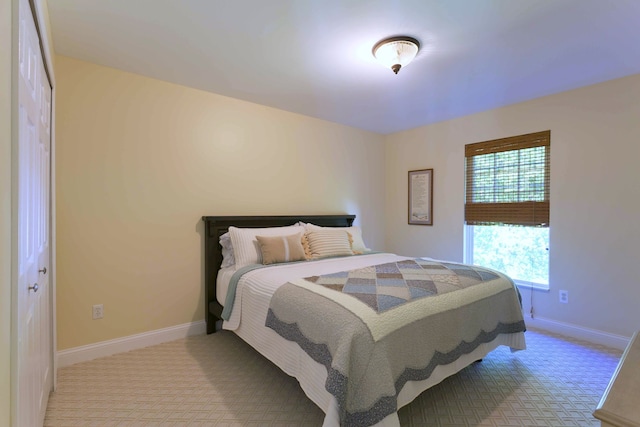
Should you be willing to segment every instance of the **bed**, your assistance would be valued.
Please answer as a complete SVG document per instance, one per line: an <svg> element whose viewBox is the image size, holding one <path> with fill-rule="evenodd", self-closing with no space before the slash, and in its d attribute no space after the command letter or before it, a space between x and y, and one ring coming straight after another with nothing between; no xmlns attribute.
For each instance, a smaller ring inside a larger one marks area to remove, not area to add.
<svg viewBox="0 0 640 427"><path fill-rule="evenodd" d="M333 239L330 246L342 248L345 233L351 247L364 246L357 227L353 227L355 215L320 215L316 216L205 216L205 316L208 334L220 329L231 330L286 373L296 378L306 395L326 413L324 426L399 426L397 410L414 400L420 393L482 358L502 344L515 351L525 349L524 324L517 290L508 277L489 269L427 258L404 257L393 254L363 251L342 256L320 256L311 261L277 262L277 255L268 266L251 259L253 250L250 243L248 262L241 252L245 246L236 236L253 236L266 233L284 241L294 239L279 235L299 236L302 227L303 240L321 254L327 239ZM219 239L230 231L234 232L237 253L235 266L223 267L223 250ZM271 256L265 249L270 237L260 236L265 263ZM287 258L298 249L286 245Z"/></svg>

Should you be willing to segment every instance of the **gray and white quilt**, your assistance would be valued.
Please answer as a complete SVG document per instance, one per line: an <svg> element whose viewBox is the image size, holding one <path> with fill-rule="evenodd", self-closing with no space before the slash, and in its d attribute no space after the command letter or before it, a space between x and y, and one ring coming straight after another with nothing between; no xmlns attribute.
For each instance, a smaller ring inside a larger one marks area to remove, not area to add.
<svg viewBox="0 0 640 427"><path fill-rule="evenodd" d="M451 363L485 343L493 341L498 335L525 332L518 292L510 278L495 271L475 266L421 259L413 259L367 267L354 270L294 280L278 288L271 299L265 324L287 340L296 342L308 355L327 369L326 390L336 398L340 411L340 423L344 426L368 426L376 423L398 410L397 395L407 382L427 379L437 366Z"/></svg>

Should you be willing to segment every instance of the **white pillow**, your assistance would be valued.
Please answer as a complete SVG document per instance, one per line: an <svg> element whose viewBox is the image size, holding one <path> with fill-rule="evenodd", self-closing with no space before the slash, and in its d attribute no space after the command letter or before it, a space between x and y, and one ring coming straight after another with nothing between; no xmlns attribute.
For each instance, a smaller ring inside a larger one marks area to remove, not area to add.
<svg viewBox="0 0 640 427"><path fill-rule="evenodd" d="M230 236L230 232L226 232L220 236L219 242L222 248L222 253L223 259L221 264L221 268L225 268L233 266L235 264L235 260L233 251L233 247Z"/></svg>
<svg viewBox="0 0 640 427"><path fill-rule="evenodd" d="M233 248L236 268L240 268L252 264L262 264L263 261L260 246L256 237L257 235L264 236L283 236L301 233L305 231L304 227L293 225L294 226L261 228L245 228L229 227L229 231Z"/></svg>
<svg viewBox="0 0 640 427"><path fill-rule="evenodd" d="M351 236L353 241L352 244L352 249L354 253L361 253L372 250L367 248L364 242L362 237L362 233L361 229L357 226L345 227L323 227L319 226L309 223L307 223L305 227L307 232L322 230L338 230L347 231Z"/></svg>

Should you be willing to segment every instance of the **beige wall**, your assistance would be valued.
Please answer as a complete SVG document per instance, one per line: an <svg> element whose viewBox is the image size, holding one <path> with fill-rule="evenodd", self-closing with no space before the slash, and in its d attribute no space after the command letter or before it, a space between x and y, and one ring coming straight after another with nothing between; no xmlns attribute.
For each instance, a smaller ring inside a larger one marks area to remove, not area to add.
<svg viewBox="0 0 640 427"><path fill-rule="evenodd" d="M204 318L202 239L202 215L315 214L354 213L364 230L366 243L374 248L383 245L384 161L383 136L311 118L58 56L56 60L57 98L57 295L58 349L60 350L200 320ZM91 320L91 306L104 303L104 320Z"/></svg>
<svg viewBox="0 0 640 427"><path fill-rule="evenodd" d="M0 0L0 166L0 426L8 426L10 422L10 390L11 352L11 220L11 95L11 65L12 31L11 27L12 9L10 0Z"/></svg>
<svg viewBox="0 0 640 427"><path fill-rule="evenodd" d="M550 246L550 292L533 292L534 306L538 317L629 337L640 325L640 277L637 266L640 231L637 222L640 217L640 142L640 74L515 105L386 136L386 250L461 261L463 257L464 144L551 129L551 213ZM434 226L407 226L407 170L434 167ZM559 304L558 289L569 290L569 304ZM530 293L523 290L525 308L528 312Z"/></svg>
<svg viewBox="0 0 640 427"><path fill-rule="evenodd" d="M463 144L548 129L552 130L551 292L533 292L536 316L629 337L640 322L640 314L634 306L640 295L634 264L639 231L632 226L639 213L638 154L640 76L629 77L384 137L311 118L150 79L64 57L57 57L57 116L58 350L203 319L201 215L321 213L356 212L370 246L403 254L463 260ZM407 226L407 170L433 167L434 171L434 227ZM105 304L105 319L91 321L91 305ZM558 303L558 289L569 290L569 305ZM529 291L523 290L526 311L530 301Z"/></svg>

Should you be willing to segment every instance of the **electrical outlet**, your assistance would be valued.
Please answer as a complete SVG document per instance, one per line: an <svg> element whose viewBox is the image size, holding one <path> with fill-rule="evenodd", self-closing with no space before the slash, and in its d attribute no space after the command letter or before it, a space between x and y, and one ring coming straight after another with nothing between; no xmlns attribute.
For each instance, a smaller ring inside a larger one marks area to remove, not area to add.
<svg viewBox="0 0 640 427"><path fill-rule="evenodd" d="M93 305L93 309L92 311L94 320L103 318L103 304L99 304L97 305Z"/></svg>
<svg viewBox="0 0 640 427"><path fill-rule="evenodd" d="M564 290L560 290L559 293L559 299L560 303L562 303L566 304L569 302L568 295L568 291Z"/></svg>

